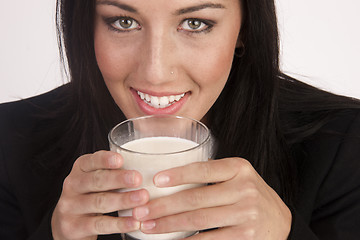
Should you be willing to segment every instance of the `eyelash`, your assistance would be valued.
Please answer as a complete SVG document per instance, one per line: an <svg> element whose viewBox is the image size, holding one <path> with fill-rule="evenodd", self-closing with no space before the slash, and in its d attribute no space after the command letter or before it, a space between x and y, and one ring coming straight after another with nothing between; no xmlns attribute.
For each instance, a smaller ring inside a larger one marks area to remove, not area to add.
<svg viewBox="0 0 360 240"><path fill-rule="evenodd" d="M216 23L215 21L202 19L194 18L189 18L182 21L178 28L178 31L183 31L187 33L188 34L195 34L206 33L210 32ZM187 21L197 21L201 23L199 24L204 24L205 26L205 28L201 30L195 30L197 29L191 30L184 30L181 26Z"/></svg>
<svg viewBox="0 0 360 240"><path fill-rule="evenodd" d="M123 16L119 15L121 16L111 17L104 17L103 19L110 30L113 31L123 33L129 32L135 30L141 30L141 26L136 20L131 17L127 16ZM183 31L187 33L188 34L193 34L206 33L210 32L216 23L215 21L202 19L196 18L187 18L182 21L179 25L177 29L179 31ZM132 29L120 29L114 26L115 23L121 19L125 19L131 20L138 24L139 26L138 28ZM199 21L200 23L205 25L205 28L201 30L184 30L181 26L187 21Z"/></svg>
<svg viewBox="0 0 360 240"><path fill-rule="evenodd" d="M135 30L140 30L141 28L141 27L137 21L130 17L125 15L123 16L109 17L105 17L103 18L108 27L111 31L120 32L120 33L129 32ZM120 29L116 27L114 27L114 24L118 21L122 19L126 19L131 20L137 23L140 27L135 29Z"/></svg>

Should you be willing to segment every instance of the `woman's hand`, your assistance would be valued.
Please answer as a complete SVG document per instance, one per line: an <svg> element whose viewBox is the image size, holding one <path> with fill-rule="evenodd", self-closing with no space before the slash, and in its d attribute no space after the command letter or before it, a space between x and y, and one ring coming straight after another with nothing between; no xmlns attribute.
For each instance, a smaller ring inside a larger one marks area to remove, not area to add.
<svg viewBox="0 0 360 240"><path fill-rule="evenodd" d="M216 183L216 184L188 190L153 200L144 205L133 210L133 217L142 222L141 229L144 233L163 233L181 231L193 231L214 228L218 229L201 233L188 238L192 240L231 239L286 240L290 231L292 215L290 211L273 189L269 187L254 169L248 161L240 158L230 158L214 161L196 163L160 172L154 178L155 184L160 187L167 187L190 183Z"/></svg>
<svg viewBox="0 0 360 240"><path fill-rule="evenodd" d="M61 196L53 213L51 223L53 236L55 240L85 239L96 239L99 234L123 233L138 230L140 226L140 222L130 217L116 217L106 216L102 214L132 208L145 204L150 199L147 191L143 189L131 192L122 193L111 191L122 188L132 188L140 186L142 178L138 172L125 170L120 169L123 163L123 159L119 154L107 151L100 151L95 153L82 156L75 161L71 172L64 181L63 188Z"/></svg>

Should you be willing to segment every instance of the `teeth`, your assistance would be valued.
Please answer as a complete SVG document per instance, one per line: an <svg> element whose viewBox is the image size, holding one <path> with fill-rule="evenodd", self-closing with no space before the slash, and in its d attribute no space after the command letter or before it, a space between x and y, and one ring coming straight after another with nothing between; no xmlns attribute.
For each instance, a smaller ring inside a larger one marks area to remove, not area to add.
<svg viewBox="0 0 360 240"><path fill-rule="evenodd" d="M139 92L140 94L139 95L143 101L145 98L145 94L141 92Z"/></svg>
<svg viewBox="0 0 360 240"><path fill-rule="evenodd" d="M163 97L159 98L159 103L161 106L165 106L169 104L170 100L169 97Z"/></svg>
<svg viewBox="0 0 360 240"><path fill-rule="evenodd" d="M159 101L160 102L158 97L152 96L151 97L151 103L156 106L157 105L159 105Z"/></svg>
<svg viewBox="0 0 360 240"><path fill-rule="evenodd" d="M167 107L178 101L183 97L185 96L185 93L179 95L163 96L161 97L153 96L137 91L137 93L140 97L143 100L149 105L155 108L163 108Z"/></svg>

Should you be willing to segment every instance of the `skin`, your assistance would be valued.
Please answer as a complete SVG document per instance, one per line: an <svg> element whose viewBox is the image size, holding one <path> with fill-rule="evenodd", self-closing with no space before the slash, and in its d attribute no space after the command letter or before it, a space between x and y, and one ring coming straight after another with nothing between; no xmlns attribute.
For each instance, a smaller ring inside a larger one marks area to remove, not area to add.
<svg viewBox="0 0 360 240"><path fill-rule="evenodd" d="M139 229L145 233L163 233L181 231L190 231L214 228L219 229L202 233L188 238L192 240L206 239L287 239L291 225L291 212L272 188L267 185L247 160L240 158L231 158L192 164L160 172L154 178L154 182L159 188L192 183L216 183L212 185L188 190L165 197L149 201L149 193L143 189L132 192L123 193L112 191L121 188L133 188L141 185L142 177L137 171L122 170L123 159L119 154L106 151L101 151L93 154L84 155L77 159L69 176L65 179L61 196L52 216L52 232L55 240L82 239L96 239L98 235L105 234L130 232ZM223 89L228 77L241 26L241 6L238 0L213 0L209 1L187 0L113 0L112 3L125 4L137 10L136 12L98 0L96 9L95 30L95 55L106 84L114 100L128 118L146 115L131 91L134 89L158 96L180 93L187 93L181 106L172 113L199 119L203 119ZM119 28L119 21L103 21L119 15L129 17L134 20L130 29ZM133 207L133 218L111 217L102 214ZM188 20L194 18L216 22L211 29L202 24L196 29L189 28ZM222 4L182 14L173 14L182 9L198 6L204 3Z"/></svg>
<svg viewBox="0 0 360 240"><path fill-rule="evenodd" d="M219 1L226 9L209 8L186 14L176 15L177 10L189 7L199 5L198 1L191 0L173 1L162 0L150 1L117 1L137 8L138 13L132 13L113 6L97 4L97 12L95 34L95 51L98 64L110 93L127 118L142 116L146 114L139 107L130 91L131 88L157 95L169 95L166 93L189 93L189 97L184 105L176 114L197 119L201 119L211 107L221 92L227 80L231 67L234 52L240 27L240 9L238 0L224 1ZM134 18L141 25L141 30L134 30L120 33L110 30L101 17L109 17L123 15ZM213 28L200 33L193 32L189 30L179 30L184 19L197 17L218 22Z"/></svg>

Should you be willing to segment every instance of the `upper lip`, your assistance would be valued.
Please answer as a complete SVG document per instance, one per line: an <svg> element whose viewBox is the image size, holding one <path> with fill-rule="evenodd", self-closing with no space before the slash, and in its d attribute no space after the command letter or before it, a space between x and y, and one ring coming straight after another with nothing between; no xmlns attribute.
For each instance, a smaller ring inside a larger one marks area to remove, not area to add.
<svg viewBox="0 0 360 240"><path fill-rule="evenodd" d="M188 91L180 92L157 92L146 90L137 89L133 88L134 91L138 91L143 93L146 94L153 96L160 97L164 96L179 95L186 93Z"/></svg>

